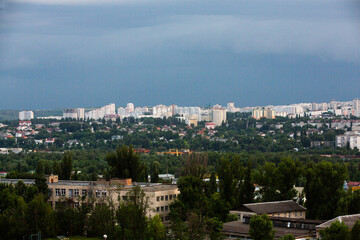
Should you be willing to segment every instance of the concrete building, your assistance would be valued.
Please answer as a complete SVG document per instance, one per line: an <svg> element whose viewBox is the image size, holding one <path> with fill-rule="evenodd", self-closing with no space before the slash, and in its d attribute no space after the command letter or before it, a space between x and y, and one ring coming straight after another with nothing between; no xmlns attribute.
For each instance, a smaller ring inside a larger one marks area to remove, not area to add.
<svg viewBox="0 0 360 240"><path fill-rule="evenodd" d="M360 109L360 100L357 98L353 100L353 108L355 111L359 111Z"/></svg>
<svg viewBox="0 0 360 240"><path fill-rule="evenodd" d="M85 113L85 119L93 119L95 120L102 119L106 116L104 115L114 115L116 114L115 105L116 104L112 103L110 104L97 109L95 109Z"/></svg>
<svg viewBox="0 0 360 240"><path fill-rule="evenodd" d="M245 204L238 209L229 211L232 214L236 214L241 222L245 216L249 216L265 214L272 217L295 218L295 219L299 218L304 219L306 218L306 208L291 200L287 200L283 201L265 202L259 203L255 203Z"/></svg>
<svg viewBox="0 0 360 240"><path fill-rule="evenodd" d="M226 123L226 109L222 108L213 108L212 111L212 122L216 123L215 124L215 126L220 126L223 124L221 123Z"/></svg>
<svg viewBox="0 0 360 240"><path fill-rule="evenodd" d="M134 186L139 185L149 199L150 203L150 209L147 214L151 217L158 214L163 221L168 220L168 215L170 211L169 205L178 197L179 192L177 185L169 184L145 183L134 183L129 179L111 179L109 182L104 179L98 179L98 181L84 181L58 180L58 175L47 176L47 180L49 191L49 204L55 209L60 206L66 205L72 207L77 207L81 204L85 204L91 206L95 206L92 204L105 203L111 201L118 204L119 199L125 200L127 198L127 194ZM20 179L1 179L0 182L14 184L16 184ZM35 184L34 179L21 179L26 184Z"/></svg>
<svg viewBox="0 0 360 240"><path fill-rule="evenodd" d="M273 229L275 232L274 239L280 239L286 235L291 234L297 240L317 240L316 236L315 229L317 225L322 223L324 221L314 220L300 219L277 217L268 217L273 224ZM243 221L236 221L224 223L222 231L226 239L252 239L249 233L250 227L250 216L246 216Z"/></svg>
<svg viewBox="0 0 360 240"><path fill-rule="evenodd" d="M20 112L19 113L19 120L21 121L28 120L32 120L34 118L34 114L33 111L22 111Z"/></svg>
<svg viewBox="0 0 360 240"><path fill-rule="evenodd" d="M360 133L356 132L348 132L347 134L341 135L336 136L335 141L336 148L337 147L347 147L349 144L349 146L351 149L358 148L356 149L360 150Z"/></svg>
<svg viewBox="0 0 360 240"><path fill-rule="evenodd" d="M129 113L130 113L134 112L135 108L133 103L128 103L126 108L126 112Z"/></svg>
<svg viewBox="0 0 360 240"><path fill-rule="evenodd" d="M252 110L252 116L253 118L258 120L262 118L271 119L275 119L275 111L269 108L257 108Z"/></svg>
<svg viewBox="0 0 360 240"><path fill-rule="evenodd" d="M84 119L85 115L85 113L84 108L74 108L72 109L64 109L63 112L63 117L64 119L68 118L80 120L78 119Z"/></svg>
<svg viewBox="0 0 360 240"><path fill-rule="evenodd" d="M235 112L236 108L235 107L234 102L229 102L227 105L227 111L230 112Z"/></svg>

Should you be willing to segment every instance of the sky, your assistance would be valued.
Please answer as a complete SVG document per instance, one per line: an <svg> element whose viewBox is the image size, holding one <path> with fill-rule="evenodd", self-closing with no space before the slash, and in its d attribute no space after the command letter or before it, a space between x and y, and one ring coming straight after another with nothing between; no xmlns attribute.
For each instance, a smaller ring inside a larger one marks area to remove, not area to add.
<svg viewBox="0 0 360 240"><path fill-rule="evenodd" d="M327 102L333 100L346 101L360 97L360 1L354 0L145 0L0 0L0 109L44 109L82 107L97 107L110 103L122 106L131 101L137 106L151 106L159 104L176 104L182 106L201 106L233 102L240 107L248 106L277 105L305 102Z"/></svg>

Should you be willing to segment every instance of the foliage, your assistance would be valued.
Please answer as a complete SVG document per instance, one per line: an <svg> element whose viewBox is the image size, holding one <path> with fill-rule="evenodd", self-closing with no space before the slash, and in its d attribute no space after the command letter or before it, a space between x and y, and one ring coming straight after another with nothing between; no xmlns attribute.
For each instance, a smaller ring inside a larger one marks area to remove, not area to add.
<svg viewBox="0 0 360 240"><path fill-rule="evenodd" d="M266 214L262 214L264 215L255 215L251 217L250 224L250 228L249 233L253 240L270 240L274 239L274 236L275 232L273 229L273 225L271 221Z"/></svg>
<svg viewBox="0 0 360 240"><path fill-rule="evenodd" d="M350 233L348 228L344 223L344 222L335 221L327 228L323 230L320 230L321 239L324 240L336 240L340 239L345 240L349 239Z"/></svg>
<svg viewBox="0 0 360 240"><path fill-rule="evenodd" d="M134 153L134 149L130 146L117 147L115 152L107 154L105 158L109 165L110 169L110 173L111 177L126 178L131 178L135 181L145 180L145 170L146 166L140 162L138 154Z"/></svg>

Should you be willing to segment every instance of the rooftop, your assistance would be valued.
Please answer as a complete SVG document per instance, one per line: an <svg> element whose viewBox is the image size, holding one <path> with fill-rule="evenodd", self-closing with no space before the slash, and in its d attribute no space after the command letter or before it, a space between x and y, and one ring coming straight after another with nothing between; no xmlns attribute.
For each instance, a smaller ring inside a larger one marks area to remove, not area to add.
<svg viewBox="0 0 360 240"><path fill-rule="evenodd" d="M356 222L358 219L360 222L360 214L355 214L353 215L347 215L339 216L323 223L317 226L316 228L319 228L324 229L330 226L332 223L337 221L342 222L350 228L354 227L353 226Z"/></svg>
<svg viewBox="0 0 360 240"><path fill-rule="evenodd" d="M265 214L274 213L290 212L297 211L304 211L307 209L306 208L291 200L287 200L283 201L278 201L270 202L256 203L244 204L243 206L247 209L257 214L260 214L267 213Z"/></svg>
<svg viewBox="0 0 360 240"><path fill-rule="evenodd" d="M224 223L223 226L222 232L226 234L227 233L231 234L232 235L245 236L249 236L249 232L250 226L249 224L245 224L240 221L234 221L232 222ZM279 227L273 227L273 230L275 230L275 238L278 238L284 236L288 234L292 234L295 238L302 237L315 236L314 230L304 229L291 228Z"/></svg>

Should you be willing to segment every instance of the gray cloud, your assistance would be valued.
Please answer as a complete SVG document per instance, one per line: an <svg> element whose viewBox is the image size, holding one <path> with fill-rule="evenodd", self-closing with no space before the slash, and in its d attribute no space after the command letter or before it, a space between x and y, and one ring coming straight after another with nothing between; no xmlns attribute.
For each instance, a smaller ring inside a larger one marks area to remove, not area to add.
<svg viewBox="0 0 360 240"><path fill-rule="evenodd" d="M13 86L26 86L28 90L33 85L39 87L46 83L59 89L71 89L72 95L81 92L83 97L82 101L89 101L84 92L94 94L99 89L108 96L115 94L110 85L123 86L126 80L131 79L140 87L137 89L130 86L123 87L119 94L124 94L121 99L134 98L131 94L139 90L143 93L149 88L159 92L150 98L160 101L167 96L160 95L173 85L183 89L191 84L192 88L187 89L187 93L202 93L201 99L205 99L206 92L201 89L207 79L216 87L212 90L228 91L235 97L243 85L248 89L242 93L246 97L247 92L258 93L256 87L260 85L282 88L295 95L292 88L300 78L310 78L296 71L296 64L304 65L308 61L313 61L316 66L323 66L322 70L314 71L309 64L308 70L318 82L317 89L330 80L325 65L340 66L332 75L333 82L342 78L355 79L359 77L357 70L360 64L360 21L353 13L348 4L338 0L280 0L268 1L226 0L219 2L201 0L197 1L143 0L100 1L88 0L65 1L51 0L19 0L9 5L8 10L0 16L4 20L0 22L0 83L8 83L10 79L17 79ZM52 89L39 93L39 97L51 94L61 99L61 94ZM227 85L221 86L217 85L217 79L224 77L228 79ZM167 97L174 100L183 98L177 94ZM294 77L293 82L278 76ZM99 78L106 83L97 88ZM225 96L222 92L218 92L218 100ZM273 89L266 89L270 96ZM9 94L0 99L9 99Z"/></svg>

